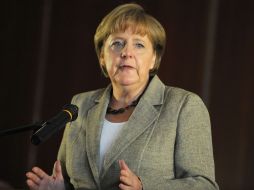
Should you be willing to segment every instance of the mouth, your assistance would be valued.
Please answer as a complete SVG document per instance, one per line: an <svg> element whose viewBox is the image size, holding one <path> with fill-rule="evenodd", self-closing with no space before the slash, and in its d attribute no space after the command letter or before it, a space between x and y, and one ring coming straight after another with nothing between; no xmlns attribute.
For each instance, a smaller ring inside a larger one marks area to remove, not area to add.
<svg viewBox="0 0 254 190"><path fill-rule="evenodd" d="M135 68L131 66L127 65L122 65L120 66L119 67L119 71L124 72L126 72L133 71Z"/></svg>
<svg viewBox="0 0 254 190"><path fill-rule="evenodd" d="M135 68L130 65L124 64L121 65L119 65L119 68L122 69L133 69Z"/></svg>
<svg viewBox="0 0 254 190"><path fill-rule="evenodd" d="M133 68L133 67L126 65L122 66L119 67L121 68Z"/></svg>

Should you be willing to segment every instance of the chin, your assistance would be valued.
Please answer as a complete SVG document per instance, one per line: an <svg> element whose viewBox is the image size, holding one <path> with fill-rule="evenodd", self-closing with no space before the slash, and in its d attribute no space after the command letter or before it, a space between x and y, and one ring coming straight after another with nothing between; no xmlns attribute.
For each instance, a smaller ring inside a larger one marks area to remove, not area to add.
<svg viewBox="0 0 254 190"><path fill-rule="evenodd" d="M132 79L124 79L117 81L117 83L123 86L129 86L138 82L138 80Z"/></svg>
<svg viewBox="0 0 254 190"><path fill-rule="evenodd" d="M122 86L129 86L133 84L135 84L135 82L129 81L123 81L125 82L120 82L118 83Z"/></svg>
<svg viewBox="0 0 254 190"><path fill-rule="evenodd" d="M119 75L114 78L114 81L119 84L125 86L131 85L138 82L139 81L139 77L137 75L133 75L132 73L132 75L128 74L129 75Z"/></svg>

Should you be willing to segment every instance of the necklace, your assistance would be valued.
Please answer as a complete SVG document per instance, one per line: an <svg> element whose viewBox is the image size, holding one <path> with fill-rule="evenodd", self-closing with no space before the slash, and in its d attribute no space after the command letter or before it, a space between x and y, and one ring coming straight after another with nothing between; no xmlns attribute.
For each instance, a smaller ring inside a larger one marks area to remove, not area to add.
<svg viewBox="0 0 254 190"><path fill-rule="evenodd" d="M138 103L140 99L143 95L146 90L146 89L148 85L147 85L139 97L135 100L129 105L123 108L118 109L114 109L111 107L109 105L106 111L107 114L110 114L115 115L124 113L126 111L131 107L135 107ZM150 82L150 78L149 80L148 84ZM112 90L111 92L111 97L112 95Z"/></svg>
<svg viewBox="0 0 254 190"><path fill-rule="evenodd" d="M130 107L134 107L138 104L139 98L138 99L134 101L129 105L123 108L118 109L114 109L110 107L108 107L106 113L109 114L113 114L114 115L123 113L129 109Z"/></svg>

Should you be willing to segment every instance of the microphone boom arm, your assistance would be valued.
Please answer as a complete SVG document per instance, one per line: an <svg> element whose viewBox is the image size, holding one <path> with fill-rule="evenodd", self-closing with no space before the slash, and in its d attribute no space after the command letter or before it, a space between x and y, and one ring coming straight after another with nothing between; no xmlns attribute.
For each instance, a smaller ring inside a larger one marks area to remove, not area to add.
<svg viewBox="0 0 254 190"><path fill-rule="evenodd" d="M3 130L0 131L0 137L11 135L27 131L32 130L37 131L41 126L41 124L39 123L33 123L35 124L30 124L21 126L16 128Z"/></svg>
<svg viewBox="0 0 254 190"><path fill-rule="evenodd" d="M0 131L0 137L14 134L30 130L34 130L32 135L31 138L31 142L35 145L37 145L45 141L51 136L62 128L69 122L76 120L78 116L78 107L72 104L68 104L64 106L62 111L52 118L45 122L36 123L23 126L17 128L4 130Z"/></svg>

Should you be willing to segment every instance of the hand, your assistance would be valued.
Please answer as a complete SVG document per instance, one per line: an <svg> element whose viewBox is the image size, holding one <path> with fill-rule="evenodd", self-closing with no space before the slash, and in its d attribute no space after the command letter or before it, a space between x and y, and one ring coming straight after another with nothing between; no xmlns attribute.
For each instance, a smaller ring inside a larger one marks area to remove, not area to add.
<svg viewBox="0 0 254 190"><path fill-rule="evenodd" d="M119 186L121 190L142 190L142 184L140 180L128 167L124 160L119 160L119 165L121 170L120 173L120 182Z"/></svg>
<svg viewBox="0 0 254 190"><path fill-rule="evenodd" d="M62 173L60 162L61 161L56 161L54 165L54 171L52 176L50 176L47 174L41 169L37 167L34 167L31 172L27 172L26 174L27 178L28 178L26 182L30 189L31 190L65 190L64 183L64 179Z"/></svg>

